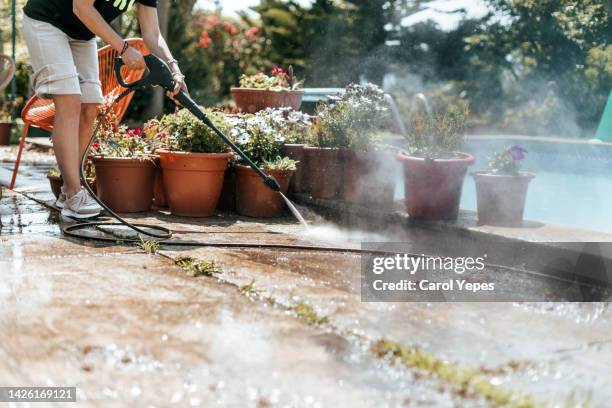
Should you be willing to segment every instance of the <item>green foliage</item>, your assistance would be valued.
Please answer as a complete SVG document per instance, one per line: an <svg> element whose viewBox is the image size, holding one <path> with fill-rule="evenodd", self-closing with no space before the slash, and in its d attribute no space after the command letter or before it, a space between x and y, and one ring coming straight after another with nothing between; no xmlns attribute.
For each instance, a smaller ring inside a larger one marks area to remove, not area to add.
<svg viewBox="0 0 612 408"><path fill-rule="evenodd" d="M165 115L160 119L160 131L164 133L165 139L165 146L171 150L195 153L222 153L227 151L228 147L218 135L186 109L181 109L174 113ZM225 115L221 112L205 109L205 112L211 120L221 131L226 132L228 124Z"/></svg>
<svg viewBox="0 0 612 408"><path fill-rule="evenodd" d="M13 116L16 115L19 108L23 102L23 97L16 97L15 99L11 99L5 95L0 95L0 121L11 122L13 121Z"/></svg>
<svg viewBox="0 0 612 408"><path fill-rule="evenodd" d="M192 257L184 256L179 256L174 259L174 263L182 269L193 274L194 277L198 277L203 276L211 277L222 272L221 268L215 263L210 261L198 260Z"/></svg>
<svg viewBox="0 0 612 408"><path fill-rule="evenodd" d="M527 150L519 146L515 145L507 149L497 152L488 158L488 164L493 173L516 175L519 171L521 166L521 162L525 157Z"/></svg>
<svg viewBox="0 0 612 408"><path fill-rule="evenodd" d="M359 85L352 84L347 87L345 95L332 104L328 105L320 105L317 110L317 119L312 128L312 143L319 147L347 147L357 151L367 151L375 147L381 130L387 117L387 109L383 91L373 84Z"/></svg>
<svg viewBox="0 0 612 408"><path fill-rule="evenodd" d="M407 140L408 144L407 149L412 155L434 159L441 159L454 157L456 153L461 147L465 138L465 132L469 111L467 101L458 101L443 107L433 107L431 116L426 112L422 110L415 111L411 116L409 123Z"/></svg>
<svg viewBox="0 0 612 408"><path fill-rule="evenodd" d="M296 90L300 88L302 84L302 82L295 79L292 66L290 66L288 72L279 67L274 67L271 72L270 76L260 72L254 75L241 75L240 80L240 88L246 88L261 89L277 91Z"/></svg>
<svg viewBox="0 0 612 408"><path fill-rule="evenodd" d="M255 164L260 167L272 170L291 170L295 169L295 161L281 157L281 148L285 141L281 128L273 126L273 122L271 116L273 110L267 110L252 114L242 114L229 116L228 119L231 127L230 134L236 143Z"/></svg>
<svg viewBox="0 0 612 408"><path fill-rule="evenodd" d="M307 144L309 131L312 126L312 118L307 114L286 107L284 108L269 108L259 114L267 118L267 121L274 131L282 135L285 144Z"/></svg>

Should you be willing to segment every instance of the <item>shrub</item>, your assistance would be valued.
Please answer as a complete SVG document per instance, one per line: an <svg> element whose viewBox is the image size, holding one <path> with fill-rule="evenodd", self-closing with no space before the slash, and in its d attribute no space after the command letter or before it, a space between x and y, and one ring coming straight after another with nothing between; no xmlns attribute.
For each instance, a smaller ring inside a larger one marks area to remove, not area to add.
<svg viewBox="0 0 612 408"><path fill-rule="evenodd" d="M285 138L279 129L271 125L272 120L270 110L265 111L261 111L255 114L240 114L227 117L231 126L230 135L234 138L236 143L255 164L260 167L271 170L294 170L296 162L286 157L281 157L281 148L285 141Z"/></svg>
<svg viewBox="0 0 612 408"><path fill-rule="evenodd" d="M172 114L164 115L160 121L160 130L164 135L165 141L164 146L170 150L197 153L220 153L228 151L228 147L218 135L186 109L182 109ZM227 132L228 124L225 115L221 112L205 109L205 112L212 122L223 132Z"/></svg>
<svg viewBox="0 0 612 408"><path fill-rule="evenodd" d="M240 88L250 88L270 90L275 91L292 90L296 90L300 88L302 84L302 81L297 81L294 75L292 66L290 66L287 72L283 69L279 67L274 67L271 71L270 77L262 72L256 73L258 74L248 76L244 74L240 76Z"/></svg>
<svg viewBox="0 0 612 408"><path fill-rule="evenodd" d="M465 139L465 132L469 111L467 102L461 100L449 104L445 107L438 107L431 112L431 116L422 110L417 111L412 114L409 123L407 140L408 144L407 149L412 155L434 159L442 159L455 157L457 151L462 145Z"/></svg>
<svg viewBox="0 0 612 408"><path fill-rule="evenodd" d="M312 123L311 116L302 112L293 110L292 108L287 107L285 108L268 108L260 114L270 125L274 130L282 135L286 144L304 144L308 142L308 136Z"/></svg>
<svg viewBox="0 0 612 408"><path fill-rule="evenodd" d="M387 116L387 108L384 93L380 88L372 84L360 85L353 84L346 88L345 95L329 105L320 105L317 109L317 117L311 133L311 142L315 145L321 147L347 147L357 151L367 151L375 147L379 141L380 130L385 124Z"/></svg>

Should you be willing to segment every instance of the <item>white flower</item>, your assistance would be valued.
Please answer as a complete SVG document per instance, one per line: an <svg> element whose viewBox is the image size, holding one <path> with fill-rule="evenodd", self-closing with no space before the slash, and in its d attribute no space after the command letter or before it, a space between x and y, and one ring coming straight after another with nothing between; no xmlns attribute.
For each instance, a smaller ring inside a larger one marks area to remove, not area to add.
<svg viewBox="0 0 612 408"><path fill-rule="evenodd" d="M250 135L249 137L248 133L241 133L237 138L236 140L238 144L244 145L249 143L250 141Z"/></svg>
<svg viewBox="0 0 612 408"><path fill-rule="evenodd" d="M274 135L275 142L277 142L281 143L285 141L285 138L279 133L278 133Z"/></svg>

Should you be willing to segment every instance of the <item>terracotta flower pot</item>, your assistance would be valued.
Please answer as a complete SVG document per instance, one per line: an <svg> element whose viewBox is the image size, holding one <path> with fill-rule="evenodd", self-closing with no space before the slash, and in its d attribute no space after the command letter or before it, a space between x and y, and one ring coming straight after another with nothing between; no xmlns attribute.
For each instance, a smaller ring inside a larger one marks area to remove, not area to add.
<svg viewBox="0 0 612 408"><path fill-rule="evenodd" d="M151 210L156 170L156 158L144 159L128 158L92 157L96 172L96 182L97 194L101 201L114 211L127 213L147 211Z"/></svg>
<svg viewBox="0 0 612 408"><path fill-rule="evenodd" d="M199 217L205 217L213 215L218 203L222 188L224 176L231 153L199 153L173 152L165 150L157 150L156 153L160 155L161 166L163 170L163 179L166 196L171 213L178 216Z"/></svg>
<svg viewBox="0 0 612 408"><path fill-rule="evenodd" d="M342 184L342 172L339 149L335 148L322 148L306 146L304 149L306 166L306 172L309 185L308 188L313 198L333 198L339 195Z"/></svg>
<svg viewBox="0 0 612 408"><path fill-rule="evenodd" d="M286 144L282 147L281 154L283 157L287 157L298 162L296 165L296 170L291 178L288 193L301 193L308 192L305 183L305 161L304 144Z"/></svg>
<svg viewBox="0 0 612 408"><path fill-rule="evenodd" d="M263 182L262 178L252 169L248 167L240 165L236 165L236 209L239 214L252 217L265 218L271 218L281 216L286 205L280 194L269 189ZM282 170L266 170L265 173L274 177L280 185L282 194L287 194L290 178L294 171Z"/></svg>
<svg viewBox="0 0 612 408"><path fill-rule="evenodd" d="M279 91L275 91L262 89L248 88L239 88L233 87L231 91L234 100L239 110L243 112L254 113L267 108L271 108L290 107L296 111L300 109L304 92L303 90Z"/></svg>
<svg viewBox="0 0 612 408"><path fill-rule="evenodd" d="M0 122L0 145L4 146L9 145L10 141L11 131L13 125L15 125L11 122Z"/></svg>
<svg viewBox="0 0 612 408"><path fill-rule="evenodd" d="M341 149L342 165L342 178L343 182L342 193L342 198L346 201L362 205L392 205L395 191L395 179L389 175L396 174L393 168L394 162L388 152L357 153L349 149Z"/></svg>
<svg viewBox="0 0 612 408"><path fill-rule="evenodd" d="M477 199L478 219L480 224L504 226L521 226L522 224L527 193L529 182L536 176L530 173L521 172L517 175L510 175L496 174L484 171L482 172L476 172L472 174L476 183Z"/></svg>
<svg viewBox="0 0 612 408"><path fill-rule="evenodd" d="M61 176L46 175L50 183L50 188L56 199L58 199L61 192L61 188L63 184L63 181Z"/></svg>
<svg viewBox="0 0 612 408"><path fill-rule="evenodd" d="M434 220L457 220L463 182L467 169L475 161L472 155L458 152L459 158L449 159L432 160L411 156L404 152L400 152L397 157L404 167L405 193L406 208L410 216L417 219Z"/></svg>
<svg viewBox="0 0 612 408"><path fill-rule="evenodd" d="M222 211L234 211L236 208L236 174L234 166L229 166L225 171L222 189L219 202L216 208Z"/></svg>
<svg viewBox="0 0 612 408"><path fill-rule="evenodd" d="M161 166L157 166L156 170L154 186L154 203L157 208L167 208L168 206L165 193L163 182L163 172Z"/></svg>

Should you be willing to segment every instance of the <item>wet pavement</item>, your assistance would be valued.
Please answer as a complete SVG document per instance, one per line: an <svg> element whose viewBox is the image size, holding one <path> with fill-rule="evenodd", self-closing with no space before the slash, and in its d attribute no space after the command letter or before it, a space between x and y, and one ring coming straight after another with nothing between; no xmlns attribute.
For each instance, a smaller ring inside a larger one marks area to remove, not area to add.
<svg viewBox="0 0 612 408"><path fill-rule="evenodd" d="M383 339L429 354L427 358L446 363L447 373L468 371L500 390L531 397L536 403L574 406L585 401L592 407L607 407L612 396L612 309L608 303L363 303L360 297L360 257L354 253L277 249L161 246L155 255L148 254L139 247L118 244L110 246L62 237L57 213L40 203L52 200L47 185L31 183L20 193L5 192L0 205L0 356L1 385L76 385L81 406L222 406L363 407L473 407L497 405L491 390L457 384L436 370L436 364L415 364L418 368L399 365L372 352L372 345ZM362 241L403 239L400 233L392 235L342 229L309 215L316 225L309 233L290 218L262 221L221 214L201 220L173 217L162 211L129 218L169 227L178 239L207 243L295 244L357 248ZM219 274L195 277L193 272L174 264L178 256L217 263Z"/></svg>

